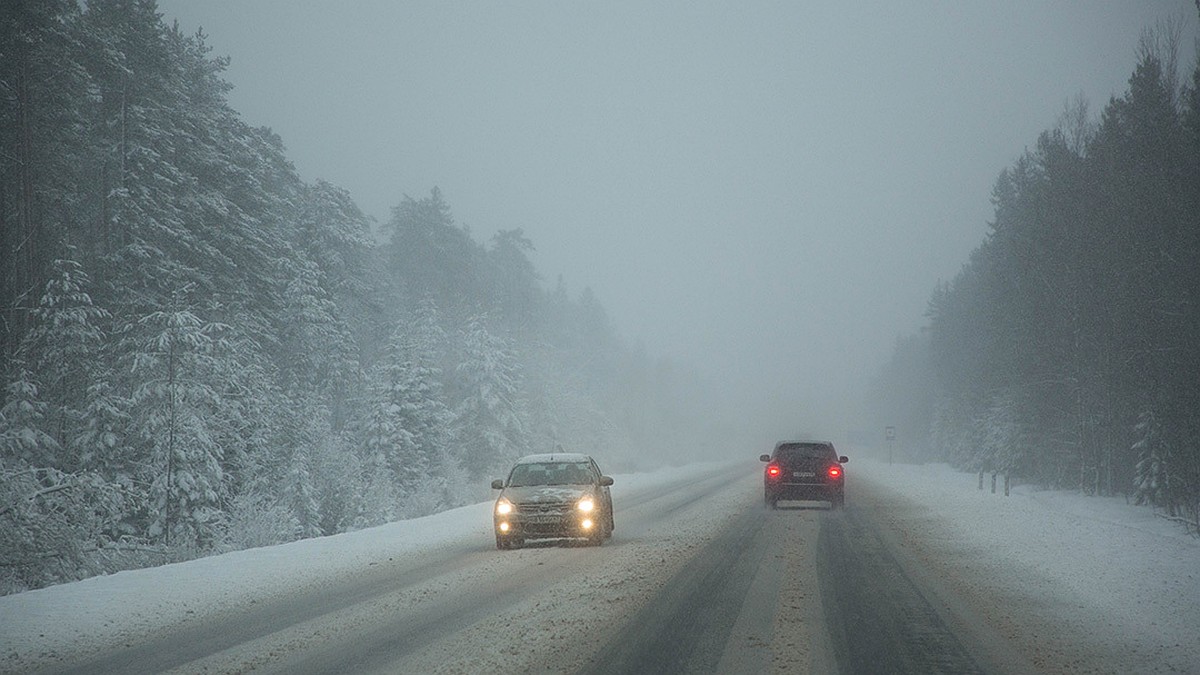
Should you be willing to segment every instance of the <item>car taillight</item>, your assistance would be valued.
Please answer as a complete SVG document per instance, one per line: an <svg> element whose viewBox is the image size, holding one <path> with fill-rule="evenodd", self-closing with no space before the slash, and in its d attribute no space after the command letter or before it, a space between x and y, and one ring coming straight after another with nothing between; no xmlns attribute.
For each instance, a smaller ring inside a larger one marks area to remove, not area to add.
<svg viewBox="0 0 1200 675"><path fill-rule="evenodd" d="M781 471L780 466L772 464L767 467L766 472L769 477L776 477L780 475Z"/></svg>
<svg viewBox="0 0 1200 675"><path fill-rule="evenodd" d="M837 465L833 465L828 468L827 472L829 477L835 479L840 478L842 474L841 467Z"/></svg>

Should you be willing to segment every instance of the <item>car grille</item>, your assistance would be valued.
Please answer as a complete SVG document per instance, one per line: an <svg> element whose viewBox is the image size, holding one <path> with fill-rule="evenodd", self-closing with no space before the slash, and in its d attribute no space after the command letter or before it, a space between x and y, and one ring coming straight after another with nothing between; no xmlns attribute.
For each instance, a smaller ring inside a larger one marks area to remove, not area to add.
<svg viewBox="0 0 1200 675"><path fill-rule="evenodd" d="M529 503L516 505L517 512L522 515L563 515L570 511L570 504L559 502L557 503Z"/></svg>

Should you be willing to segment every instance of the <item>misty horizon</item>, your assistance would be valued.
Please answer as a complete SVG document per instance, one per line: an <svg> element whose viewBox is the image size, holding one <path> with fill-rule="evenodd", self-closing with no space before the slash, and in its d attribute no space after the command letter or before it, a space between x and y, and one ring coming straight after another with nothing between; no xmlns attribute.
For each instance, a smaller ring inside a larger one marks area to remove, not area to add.
<svg viewBox="0 0 1200 675"><path fill-rule="evenodd" d="M230 103L247 121L279 132L301 176L344 186L379 228L405 195L420 199L438 186L458 223L484 244L498 231L520 228L535 246L530 258L549 290L562 278L573 296L590 287L604 305L619 334L655 358L669 358L723 383L735 400L755 400L758 422L781 433L798 426L841 438L853 423L864 391L899 339L920 329L934 285L952 279L989 231L994 181L1081 95L1094 116L1126 88L1141 32L1168 21L1182 22L1182 70L1192 62L1196 29L1192 2L922 4L876 8L837 5L757 6L607 4L603 6L356 3L352 6L161 2L160 12L187 34L203 28L215 56L229 56Z"/></svg>

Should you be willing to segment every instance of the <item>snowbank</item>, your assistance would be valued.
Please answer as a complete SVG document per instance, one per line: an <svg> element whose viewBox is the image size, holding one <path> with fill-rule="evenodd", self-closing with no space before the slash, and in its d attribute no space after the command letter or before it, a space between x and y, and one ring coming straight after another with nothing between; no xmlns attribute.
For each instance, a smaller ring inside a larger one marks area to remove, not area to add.
<svg viewBox="0 0 1200 675"><path fill-rule="evenodd" d="M490 500L429 516L348 533L235 552L151 568L126 571L7 596L0 599L0 673L21 670L44 658L37 655L83 655L159 632L200 617L316 587L379 564L419 558L457 549L477 550L494 547ZM649 473L616 476L612 490L618 503L621 494L650 489L711 471L714 463L663 469Z"/></svg>
<svg viewBox="0 0 1200 675"><path fill-rule="evenodd" d="M1149 508L1127 504L1123 498L1090 497L1071 492L1039 490L1028 486L1016 486L1009 497L990 491L990 481L979 491L977 475L961 473L945 465L892 465L856 456L848 467L849 480L861 479L913 505L902 513L880 514L904 533L904 539L962 595L974 600L1008 635L1034 652L1031 660L1045 670L1071 672L1200 672L1200 643L1195 634L1200 622L1200 540L1187 534L1180 526L1155 516Z"/></svg>

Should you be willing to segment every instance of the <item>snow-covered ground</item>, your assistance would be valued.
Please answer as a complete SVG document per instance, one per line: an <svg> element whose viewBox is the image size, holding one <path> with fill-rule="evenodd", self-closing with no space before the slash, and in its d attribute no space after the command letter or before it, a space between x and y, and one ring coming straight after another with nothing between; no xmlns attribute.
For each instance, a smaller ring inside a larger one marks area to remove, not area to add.
<svg viewBox="0 0 1200 675"><path fill-rule="evenodd" d="M1087 497L1081 494L1016 486L1006 498L1000 485L992 495L988 479L979 491L977 475L958 472L945 465L894 465L857 459L847 467L851 479L867 479L883 493L912 506L879 516L894 527L931 572L938 573L957 595L983 613L1008 638L1025 648L1028 659L1043 672L1160 673L1200 673L1200 539L1187 534L1180 526L1155 516L1149 508L1130 505L1122 498Z"/></svg>
<svg viewBox="0 0 1200 675"><path fill-rule="evenodd" d="M485 550L494 546L490 501L419 518L343 534L230 553L152 568L131 570L0 598L0 673L21 672L122 644L133 642L200 617L321 587L385 563L393 566L455 550ZM655 490L659 486L709 474L719 465L707 463L646 473L614 476L613 499L619 506L623 495Z"/></svg>
<svg viewBox="0 0 1200 675"><path fill-rule="evenodd" d="M1123 501L1017 487L1010 498L976 489L976 477L938 465L890 465L855 457L849 466L849 505L865 509L868 501L855 502L855 481L870 482L895 509L881 516L927 565L971 605L988 608L989 619L1010 639L1035 651L1028 658L1042 669L1061 669L1074 662L1080 672L1200 672L1200 541L1144 508L1127 505ZM375 565L465 548L487 548L491 541L490 502L357 532L111 575L0 598L0 671L22 671L54 660L53 654L85 653L206 614L317 587ZM712 472L711 465L617 477L613 495L620 511L621 496Z"/></svg>

